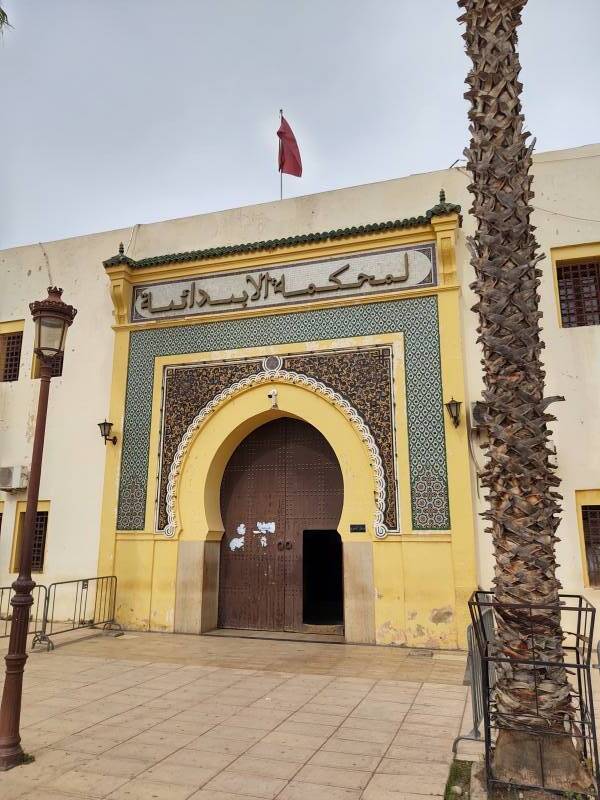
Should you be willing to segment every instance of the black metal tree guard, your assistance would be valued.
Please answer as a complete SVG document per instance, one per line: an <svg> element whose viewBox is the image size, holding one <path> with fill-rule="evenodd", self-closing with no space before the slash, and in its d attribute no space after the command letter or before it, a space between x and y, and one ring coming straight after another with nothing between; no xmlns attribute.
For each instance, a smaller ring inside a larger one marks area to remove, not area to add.
<svg viewBox="0 0 600 800"><path fill-rule="evenodd" d="M494 774L493 760L495 743L499 731L494 715L494 692L496 677L503 664L528 666L536 676L546 667L555 668L556 664L536 658L534 612L543 607L524 604L507 604L496 601L492 593L477 591L470 598L469 607L481 660L480 676L483 705L485 748L485 769L488 788L536 789L567 795L572 793L548 785L540 746L540 784L517 784L498 779ZM600 770L593 703L591 661L595 615L595 608L581 595L559 594L562 629L564 633L563 649L565 657L564 665L571 681L574 718L569 730L551 735L570 738L592 775L595 787L586 794L598 799ZM510 658L499 651L495 636L495 616L503 607L529 611L531 623L531 658ZM531 729L515 724L510 730L532 734ZM536 677L536 704L539 690Z"/></svg>

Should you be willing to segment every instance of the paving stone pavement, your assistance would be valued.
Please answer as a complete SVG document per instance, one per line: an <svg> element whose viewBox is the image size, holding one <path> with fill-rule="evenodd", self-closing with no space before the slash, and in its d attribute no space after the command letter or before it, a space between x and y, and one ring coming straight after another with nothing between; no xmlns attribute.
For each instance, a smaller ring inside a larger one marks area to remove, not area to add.
<svg viewBox="0 0 600 800"><path fill-rule="evenodd" d="M117 800L250 800L277 798L284 800L416 800L443 795L455 735L469 726L464 654L440 652L424 658L405 649L273 640L139 633L113 638L97 635L62 644L54 652L33 654L27 664L22 720L23 748L35 755L34 762L0 774L1 800L82 800L95 797Z"/></svg>

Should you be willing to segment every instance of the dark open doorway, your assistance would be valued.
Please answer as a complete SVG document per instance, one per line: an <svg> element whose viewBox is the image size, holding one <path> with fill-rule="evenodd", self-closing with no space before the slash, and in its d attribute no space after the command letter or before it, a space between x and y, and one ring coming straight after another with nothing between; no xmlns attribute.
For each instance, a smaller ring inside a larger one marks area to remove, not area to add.
<svg viewBox="0 0 600 800"><path fill-rule="evenodd" d="M308 625L343 625L343 562L341 537L337 531L325 530L304 531L303 536L303 624Z"/></svg>

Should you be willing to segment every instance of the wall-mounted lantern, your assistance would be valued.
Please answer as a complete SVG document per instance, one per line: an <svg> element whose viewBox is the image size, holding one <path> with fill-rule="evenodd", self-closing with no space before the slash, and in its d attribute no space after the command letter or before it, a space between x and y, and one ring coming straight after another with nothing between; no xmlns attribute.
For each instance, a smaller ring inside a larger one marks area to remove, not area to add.
<svg viewBox="0 0 600 800"><path fill-rule="evenodd" d="M111 441L114 446L117 442L117 436L110 437L110 435L113 424L112 422L109 422L105 420L98 424L102 436L104 440L106 445L108 441Z"/></svg>
<svg viewBox="0 0 600 800"><path fill-rule="evenodd" d="M451 400L445 403L445 407L455 428L458 427L460 423L460 410L462 403L456 400L452 396Z"/></svg>

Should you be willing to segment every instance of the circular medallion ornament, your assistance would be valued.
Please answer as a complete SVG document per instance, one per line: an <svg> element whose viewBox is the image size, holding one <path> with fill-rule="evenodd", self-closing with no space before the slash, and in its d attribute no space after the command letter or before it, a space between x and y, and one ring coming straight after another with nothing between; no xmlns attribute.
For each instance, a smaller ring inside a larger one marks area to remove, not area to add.
<svg viewBox="0 0 600 800"><path fill-rule="evenodd" d="M274 355L271 355L263 359L262 363L264 371L269 372L275 372L281 369L283 362L282 358Z"/></svg>

